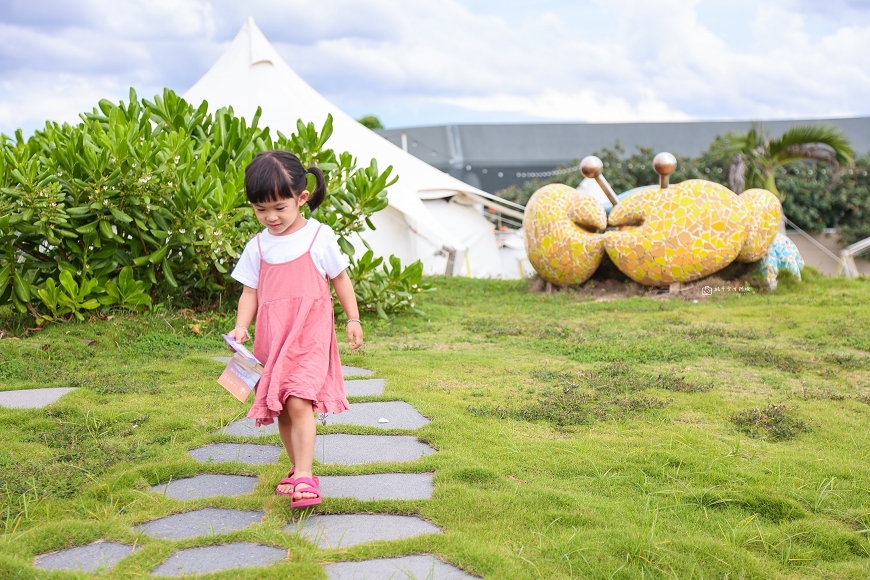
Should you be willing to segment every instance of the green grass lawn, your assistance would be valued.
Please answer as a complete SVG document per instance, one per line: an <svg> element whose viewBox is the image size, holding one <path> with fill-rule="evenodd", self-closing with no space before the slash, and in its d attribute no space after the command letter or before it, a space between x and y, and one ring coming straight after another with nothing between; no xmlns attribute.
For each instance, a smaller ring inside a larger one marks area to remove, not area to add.
<svg viewBox="0 0 870 580"><path fill-rule="evenodd" d="M825 279L809 271L802 284L785 279L777 292L724 296L701 302L647 298L601 301L571 293L531 294L527 283L436 278L437 290L422 301L427 316L405 316L388 323L366 320L366 345L360 354L343 353L343 363L370 368L387 381L386 395L362 400L407 400L432 421L415 434L439 451L412 463L317 467L318 475L435 471L435 493L432 501L361 501L326 498L317 513L383 512L421 515L444 529L444 535L321 551L280 529L300 515L272 491L288 468L285 456L274 466L199 465L185 451L212 442L242 440L212 433L248 411L215 382L223 367L209 357L225 353L219 332L232 327L232 315L164 312L53 326L18 340L0 340L0 390L55 386L82 387L45 410L0 410L0 578L78 578L78 574L41 572L31 567L34 555L108 538L142 547L104 577L140 578L179 548L245 540L288 549L287 562L264 569L208 575L212 578L326 578L320 567L325 562L430 553L487 579L626 578L869 578L870 563L870 280ZM231 535L180 541L156 540L135 532L132 526L158 517L208 506L266 510L264 522ZM178 502L148 491L149 486L202 472L252 474L261 479L253 495ZM22 321L8 313L0 316L0 327L20 334ZM321 432L383 433L377 429L325 426Z"/></svg>

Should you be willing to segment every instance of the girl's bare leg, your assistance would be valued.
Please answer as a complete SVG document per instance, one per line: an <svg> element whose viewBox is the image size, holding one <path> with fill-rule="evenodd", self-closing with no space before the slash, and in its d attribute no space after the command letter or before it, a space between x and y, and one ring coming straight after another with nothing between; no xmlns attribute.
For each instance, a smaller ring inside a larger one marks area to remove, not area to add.
<svg viewBox="0 0 870 580"><path fill-rule="evenodd" d="M295 460L294 464L296 469L294 478L307 477L312 477L312 469L316 431L316 424L313 412L312 401L291 396L285 402L285 410L289 415L291 421L290 438L293 456ZM294 497L298 500L315 497L315 495L304 491L307 485L303 483L295 487Z"/></svg>
<svg viewBox="0 0 870 580"><path fill-rule="evenodd" d="M295 466L291 435L292 427L292 421L286 405L278 417L278 429L280 437L290 460L291 464ZM288 484L278 486L277 490L283 493L288 494L293 491L293 486Z"/></svg>

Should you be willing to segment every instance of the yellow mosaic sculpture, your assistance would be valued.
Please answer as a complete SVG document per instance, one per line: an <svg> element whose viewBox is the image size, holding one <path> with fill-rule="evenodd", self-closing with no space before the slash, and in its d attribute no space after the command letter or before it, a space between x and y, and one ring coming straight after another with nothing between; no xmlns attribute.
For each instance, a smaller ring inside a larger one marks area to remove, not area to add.
<svg viewBox="0 0 870 580"><path fill-rule="evenodd" d="M575 189L567 185L550 184L535 192L526 206L524 228L528 256L532 265L542 278L557 285L569 285L580 284L587 280L599 266L604 254L603 236L597 232L605 229L607 222L606 212L595 199L581 194Z"/></svg>
<svg viewBox="0 0 870 580"><path fill-rule="evenodd" d="M747 240L736 259L741 262L755 262L766 256L777 235L783 215L781 203L772 192L762 189L751 189L743 192L738 197L747 211L749 219Z"/></svg>
<svg viewBox="0 0 870 580"><path fill-rule="evenodd" d="M633 280L645 285L660 286L693 281L717 272L735 260L754 262L765 256L776 236L782 214L780 202L770 191L750 190L739 196L720 184L703 180L689 180L669 187L667 176L676 168L676 160L669 154L660 154L653 163L662 176L660 188L642 191L616 203L608 217L594 198L582 195L566 185L551 184L537 191L527 205L524 226L529 260L543 279L559 285L580 284L589 278L599 266L604 251L621 271ZM598 179L610 199L618 201L606 182L600 179L601 163L596 158L580 165L585 175Z"/></svg>
<svg viewBox="0 0 870 580"><path fill-rule="evenodd" d="M724 268L737 257L748 236L748 213L734 193L717 183L701 180L690 180L662 189L640 192L616 206L610 213L608 224L616 229L605 232L605 247L609 257L622 272L639 283L652 286L669 285L675 282L687 282L701 278Z"/></svg>

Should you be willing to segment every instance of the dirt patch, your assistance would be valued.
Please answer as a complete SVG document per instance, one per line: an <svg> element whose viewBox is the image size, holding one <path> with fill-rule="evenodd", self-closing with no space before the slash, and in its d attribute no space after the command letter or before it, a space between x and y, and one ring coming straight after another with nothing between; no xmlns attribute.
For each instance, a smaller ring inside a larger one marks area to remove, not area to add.
<svg viewBox="0 0 870 580"><path fill-rule="evenodd" d="M733 271L723 270L711 276L689 283L660 287L651 287L640 284L628 278L613 266L603 261L601 266L591 278L581 285L559 286L549 283L538 276L534 277L530 286L530 292L553 294L559 292L567 292L598 301L609 301L637 297L647 297L657 299L677 299L689 301L701 301L720 298L727 296L752 294L765 291L754 276L744 271Z"/></svg>

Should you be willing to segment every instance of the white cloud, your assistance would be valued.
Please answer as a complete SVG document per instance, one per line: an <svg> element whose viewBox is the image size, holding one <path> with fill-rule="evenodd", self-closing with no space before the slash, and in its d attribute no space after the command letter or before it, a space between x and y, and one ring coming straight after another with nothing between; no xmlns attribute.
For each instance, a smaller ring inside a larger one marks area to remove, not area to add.
<svg viewBox="0 0 870 580"><path fill-rule="evenodd" d="M100 99L107 98L113 101L127 100L129 88L110 77L96 77L89 75L22 73L11 77L7 77L0 81L0 131L10 135L18 128L26 128L28 135L32 130L42 128L47 120L74 124L80 121L78 114L85 112L90 112L98 103Z"/></svg>
<svg viewBox="0 0 870 580"><path fill-rule="evenodd" d="M559 119L571 121L609 122L645 121L670 121L691 119L687 114L672 109L652 93L642 100L633 104L620 97L600 97L588 89L575 93L567 93L549 89L530 97L500 94L487 97L445 98L443 102L478 111L517 112L542 119Z"/></svg>
<svg viewBox="0 0 870 580"><path fill-rule="evenodd" d="M607 121L797 117L870 114L865 96L870 92L870 9L860 0L832 0L846 17L807 0L777 0L759 4L732 0L579 0L561 5L549 1L537 14L526 5L450 0L333 0L253 0L244 4L231 0L46 0L42 2L8 1L0 11L0 130L7 133L27 119L59 118L72 109L89 109L101 96L126 95L126 87L134 84L144 97L167 85L182 93L198 79L217 58L250 13L292 67L316 89L349 111L380 114L393 126L402 123L401 111L429 104L480 112L483 119L495 112L537 119Z"/></svg>

